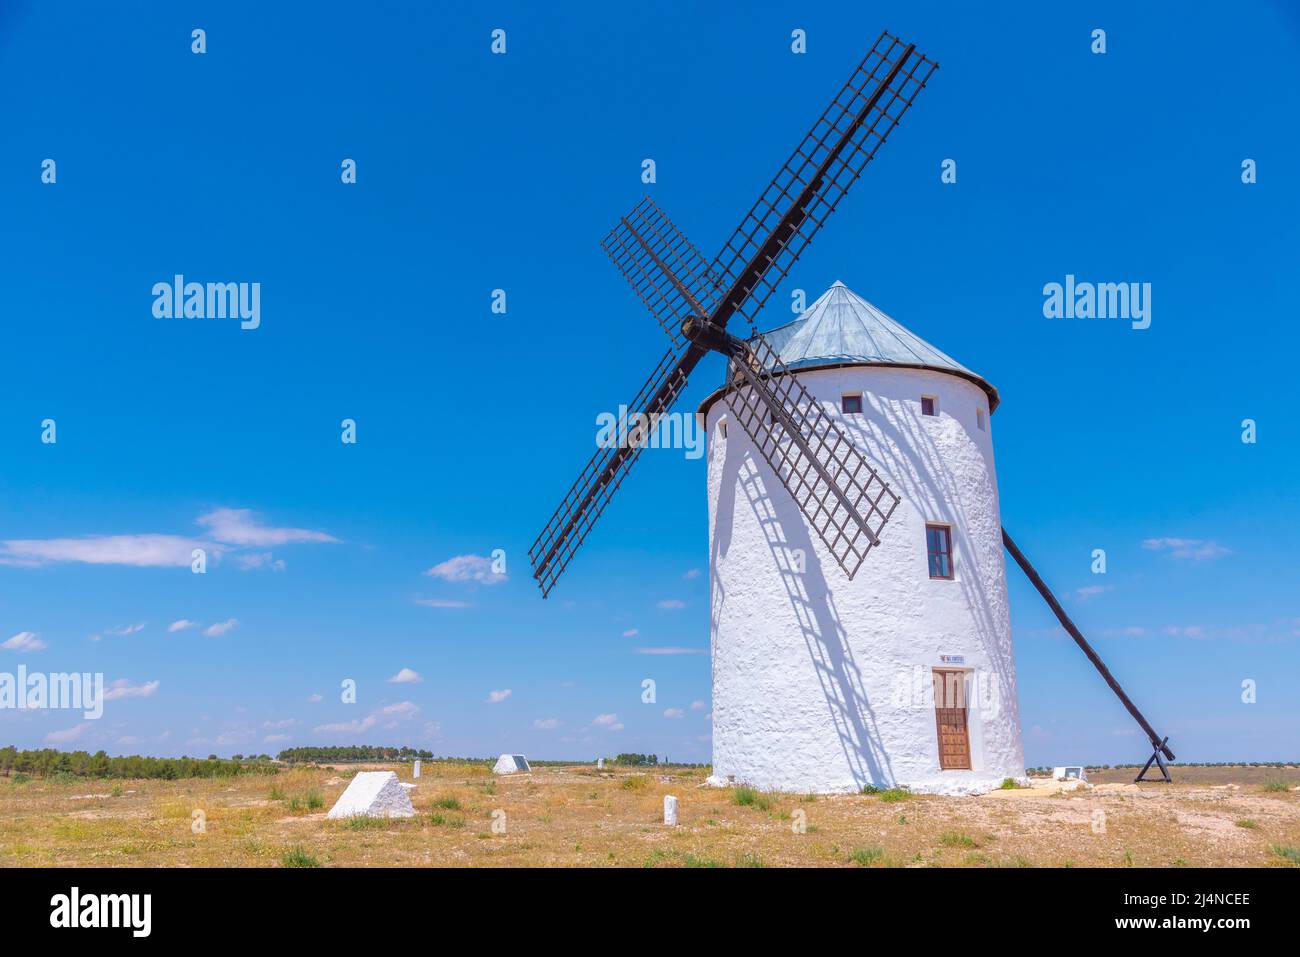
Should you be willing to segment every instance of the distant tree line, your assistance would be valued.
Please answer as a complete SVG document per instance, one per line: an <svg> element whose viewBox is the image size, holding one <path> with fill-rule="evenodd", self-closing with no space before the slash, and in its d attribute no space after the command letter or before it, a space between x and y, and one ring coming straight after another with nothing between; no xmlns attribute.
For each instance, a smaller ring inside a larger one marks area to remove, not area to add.
<svg viewBox="0 0 1300 957"><path fill-rule="evenodd" d="M207 759L130 756L110 757L102 750L92 754L85 751L63 752L52 749L22 750L11 746L0 749L0 770L6 774L23 773L41 776L69 775L92 778L143 778L166 779L229 777L241 774L273 774L277 771L268 758L247 760L221 759L211 755Z"/></svg>
<svg viewBox="0 0 1300 957"><path fill-rule="evenodd" d="M288 763L337 763L376 761L401 762L419 760L431 760L435 757L431 751L407 747L395 748L394 747L362 746L295 747L283 750L277 756L278 760Z"/></svg>
<svg viewBox="0 0 1300 957"><path fill-rule="evenodd" d="M627 753L620 753L613 759L613 763L624 766L633 766L637 767L654 766L659 763L657 755L653 754Z"/></svg>

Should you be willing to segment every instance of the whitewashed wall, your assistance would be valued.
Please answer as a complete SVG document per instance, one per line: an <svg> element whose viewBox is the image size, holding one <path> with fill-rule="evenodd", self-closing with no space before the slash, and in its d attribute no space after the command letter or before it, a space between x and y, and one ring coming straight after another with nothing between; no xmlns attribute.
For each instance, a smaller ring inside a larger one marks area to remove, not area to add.
<svg viewBox="0 0 1300 957"><path fill-rule="evenodd" d="M938 372L884 366L800 371L803 385L829 407L902 500L853 581L848 581L740 427L725 400L715 402L707 414L712 628L714 782L796 792L858 791L865 783L941 793L969 793L997 787L1006 777L1025 777L990 420L984 391L966 379ZM963 655L967 674L972 771L940 771L931 674L943 655ZM955 581L929 579L924 527L928 521L952 524ZM864 415L840 416L839 401L843 392L863 393ZM921 416L921 395L938 397L939 416ZM793 549L806 552L805 570L798 574ZM985 410L985 432L977 428L976 409ZM717 427L723 418L729 423L725 440Z"/></svg>

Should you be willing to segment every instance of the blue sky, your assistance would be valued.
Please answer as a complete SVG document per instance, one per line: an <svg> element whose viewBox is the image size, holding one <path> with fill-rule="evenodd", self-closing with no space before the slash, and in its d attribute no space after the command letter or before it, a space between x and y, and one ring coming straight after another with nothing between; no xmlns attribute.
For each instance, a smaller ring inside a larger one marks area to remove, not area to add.
<svg viewBox="0 0 1300 957"><path fill-rule="evenodd" d="M837 278L998 386L1004 402L993 418L1004 522L1181 759L1294 759L1300 730L1297 571L1295 250L1300 247L1300 187L1290 169L1299 144L1300 15L1262 1L1219 12L1186 5L793 4L701 5L313 5L310 15L266 4L6 4L0 15L0 261L4 262L0 402L0 636L0 670L101 671L119 689L98 723L64 712L0 712L0 743L156 754L256 753L298 744L389 743L479 756L513 748L541 758L651 751L686 761L709 759L705 464L671 450L648 451L553 596L543 603L530 578L525 550L591 451L595 415L628 400L663 349L663 335L599 249L599 238L647 191L710 257L883 28L909 39L942 65L918 103L766 309L763 328L787 321L794 287L814 298ZM1136 728L1018 572L1009 570L1027 763L1145 759ZM193 280L261 282L261 327L153 318L151 286L180 273ZM1152 325L1043 318L1043 286L1065 278L1152 283ZM721 376L715 362L695 374L682 407L691 409ZM506 552L505 582L468 560L497 549ZM119 536L118 562L85 562L103 551L97 536ZM193 541L211 550L207 575L188 570ZM490 30L507 30L507 55L490 54ZM1092 549L1107 550L1108 574L1090 574ZM339 182L343 158L357 160L357 184ZM1090 32L1107 30L1107 54L1090 53ZM193 28L207 30L207 54L190 53ZM792 29L807 31L808 53L790 53ZM958 161L956 185L940 183L945 158ZM1258 421L1258 442L1241 442L1242 419ZM357 443L340 442L342 419L357 421ZM657 681L657 703L641 703L642 679ZM339 701L343 679L357 681L357 703ZM1241 703L1242 680L1258 682L1258 702ZM1258 183L1241 183L1244 158L1257 161ZM489 310L495 288L507 290L506 315ZM657 183L640 182L645 157L657 161ZM43 159L57 161L57 183L41 183ZM56 420L57 444L40 442L45 418Z"/></svg>

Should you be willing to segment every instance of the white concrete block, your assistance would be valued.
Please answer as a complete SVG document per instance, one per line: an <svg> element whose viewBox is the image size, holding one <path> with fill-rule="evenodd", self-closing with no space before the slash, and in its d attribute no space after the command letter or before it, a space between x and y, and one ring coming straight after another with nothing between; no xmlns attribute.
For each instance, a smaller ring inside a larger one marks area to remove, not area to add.
<svg viewBox="0 0 1300 957"><path fill-rule="evenodd" d="M398 782L396 774L391 771L374 771L370 772L358 772L328 814L328 818L347 818L360 815L376 817L414 817L415 811L405 788Z"/></svg>
<svg viewBox="0 0 1300 957"><path fill-rule="evenodd" d="M676 826L678 822L678 798L667 794L664 798L664 825Z"/></svg>

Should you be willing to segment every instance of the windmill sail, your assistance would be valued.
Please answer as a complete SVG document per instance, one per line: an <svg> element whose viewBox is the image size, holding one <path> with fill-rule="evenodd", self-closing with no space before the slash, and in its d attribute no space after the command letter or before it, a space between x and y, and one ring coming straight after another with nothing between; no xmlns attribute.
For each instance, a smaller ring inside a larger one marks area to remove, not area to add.
<svg viewBox="0 0 1300 957"><path fill-rule="evenodd" d="M709 268L677 228L647 199L606 238L605 248L677 347L686 347L678 359L671 348L631 407L647 417L667 412L710 347L694 340L685 346L681 322L695 317L719 333L737 312L751 322L916 97L937 65L885 31L742 221ZM857 569L866 551L860 539L875 542L881 515L893 510L887 498L866 479L859 468L842 465L834 471L823 456L850 454L847 441L817 445L795 424L793 431L801 436L804 464L787 471L792 481L810 467L822 483L805 483L792 493L820 524L815 525L844 568ZM545 596L549 593L641 451L639 447L597 451L529 551L535 577ZM788 423L803 422L797 407L774 412ZM860 509L856 519L845 514Z"/></svg>
<svg viewBox="0 0 1300 957"><path fill-rule="evenodd" d="M682 320L691 315L708 315L713 304L725 289L708 261L650 198L646 196L602 241L602 246L656 320L676 345L685 344L680 329Z"/></svg>
<svg viewBox="0 0 1300 957"><path fill-rule="evenodd" d="M818 402L789 370L761 336L755 337L748 350L731 363L738 384L727 400L736 418L774 472L848 578L852 579L900 500Z"/></svg>
<svg viewBox="0 0 1300 957"><path fill-rule="evenodd" d="M632 401L627 404L628 414L619 423L616 442L610 447L598 448L529 550L535 576L545 596L565 569L640 454L646 438L645 426L670 409L686 382L685 358L670 347Z"/></svg>

